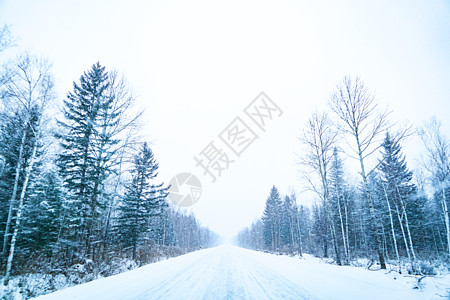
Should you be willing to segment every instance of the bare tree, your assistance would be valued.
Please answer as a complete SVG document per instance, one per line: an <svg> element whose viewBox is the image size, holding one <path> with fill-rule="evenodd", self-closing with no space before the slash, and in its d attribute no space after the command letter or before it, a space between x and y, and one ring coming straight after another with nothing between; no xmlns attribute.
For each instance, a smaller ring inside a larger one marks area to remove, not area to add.
<svg viewBox="0 0 450 300"><path fill-rule="evenodd" d="M105 184L111 185L112 191L112 196L109 201L102 236L102 242L100 246L102 250L105 248L110 231L112 214L117 204L118 190L121 184L123 172L127 171L125 164L132 162L132 157L130 153L132 153L140 138L137 133L141 126L140 122L143 112L142 110L135 110L136 98L124 76L119 75L118 71L113 70L109 72L108 80L110 84L107 93L107 97L112 99L111 108L102 115L102 135L115 138L120 142L110 149L105 149L104 143L100 145L101 151L98 152L99 157L97 159L98 163L106 162L108 168L114 168L116 176L112 176ZM103 255L103 251L100 251Z"/></svg>
<svg viewBox="0 0 450 300"><path fill-rule="evenodd" d="M24 124L17 130L31 130L34 137L31 149L31 154L26 163L19 152L19 159L17 164L13 194L10 201L10 206L3 246L6 250L10 227L12 222L13 209L16 209L15 222L10 244L4 281L4 285L8 284L11 271L15 248L22 217L25 196L34 165L37 159L37 151L44 127L43 124L43 114L49 102L54 99L54 82L50 72L51 65L46 60L33 57L27 54L18 57L17 62L11 65L6 70L7 75L4 83L6 107L14 108L19 108L24 114ZM25 168L25 172L18 203L16 204L18 174L23 166ZM24 147L26 133L23 133L19 148L20 153ZM31 122L32 117L37 117L37 122Z"/></svg>
<svg viewBox="0 0 450 300"><path fill-rule="evenodd" d="M449 187L450 177L450 144L448 139L442 134L440 128L442 124L433 117L430 121L426 123L423 129L419 133L427 151L427 162L424 166L432 175L432 183L436 188L437 192L441 194L441 205L446 229L447 247L447 251L450 255L450 226L448 206L446 196L446 191Z"/></svg>
<svg viewBox="0 0 450 300"><path fill-rule="evenodd" d="M352 150L356 155L354 157L359 160L363 182L363 187L365 196L370 213L372 225L375 231L376 243L376 251L378 252L380 264L382 269L386 269L385 259L382 248L382 231L381 224L377 218L367 178L368 173L366 171L365 160L381 146L380 139L385 131L389 126L388 117L390 112L380 109L374 99L374 95L365 86L362 80L358 77L353 80L349 77L346 77L331 98L330 105L332 109L340 119L343 125L342 128L345 133L353 136L354 140L353 147L349 145Z"/></svg>
<svg viewBox="0 0 450 300"><path fill-rule="evenodd" d="M97 244L101 247L104 247L105 239L109 232L111 213L115 205L118 185L121 179L122 166L125 154L127 156L127 150L136 143L136 133L139 128L139 120L143 111L135 112L132 111L136 99L124 77L119 75L117 71L111 71L108 75L108 79L109 85L106 93L111 102L110 107L107 107L101 111L99 123L100 138L98 138L96 142L98 149L94 154L96 162L96 170L114 169L118 174L113 194L110 200L104 231L102 239L102 244ZM102 177L99 171L96 177L93 196L96 196L98 190L103 190L101 179ZM97 238L96 234L91 234L97 230L93 229L95 216L92 216L93 220L90 222L89 235L90 240ZM108 145L109 139L115 139L118 144Z"/></svg>
<svg viewBox="0 0 450 300"><path fill-rule="evenodd" d="M336 258L336 262L340 265L342 265L339 248L337 242L337 237L334 219L330 204L328 175L338 134L337 130L335 130L331 121L326 113L322 113L314 112L308 121L307 126L303 133L301 140L306 146L308 149L300 162L314 171L319 176L321 183L321 187L316 189L312 180L308 179L312 187L320 196L323 202L331 232Z"/></svg>

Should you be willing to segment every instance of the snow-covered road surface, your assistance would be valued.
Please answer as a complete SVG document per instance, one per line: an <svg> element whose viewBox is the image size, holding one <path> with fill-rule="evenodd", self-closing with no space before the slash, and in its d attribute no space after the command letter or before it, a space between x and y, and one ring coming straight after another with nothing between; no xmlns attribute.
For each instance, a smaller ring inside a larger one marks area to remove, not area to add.
<svg viewBox="0 0 450 300"><path fill-rule="evenodd" d="M97 300L106 299L110 300L117 299L123 300L132 299L249 299L328 299L380 299L384 300L393 299L428 299L430 295L419 290L413 290L411 285L404 280L395 280L381 272L374 272L352 267L340 267L323 263L314 258L302 259L280 256L248 250L232 246L221 246L215 248L202 250L178 257L145 266L138 269L66 289L38 298L44 300L92 299Z"/></svg>

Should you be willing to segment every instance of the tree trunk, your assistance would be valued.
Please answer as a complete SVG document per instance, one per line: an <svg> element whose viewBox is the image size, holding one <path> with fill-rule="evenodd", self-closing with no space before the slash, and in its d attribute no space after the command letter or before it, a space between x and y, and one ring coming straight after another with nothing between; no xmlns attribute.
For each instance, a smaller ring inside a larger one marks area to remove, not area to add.
<svg viewBox="0 0 450 300"><path fill-rule="evenodd" d="M132 253L132 258L135 262L136 259L137 248L137 244L136 240L133 244Z"/></svg>
<svg viewBox="0 0 450 300"><path fill-rule="evenodd" d="M337 236L335 227L334 223L330 222L331 223L331 227L333 243L335 253L336 257L336 262L340 267L342 264L342 263L338 246L337 240Z"/></svg>
<svg viewBox="0 0 450 300"><path fill-rule="evenodd" d="M344 263L348 264L348 255L347 242L345 237L345 233L343 221L343 218L341 210L340 200L340 196L338 194L338 211L340 220L341 230L343 242L345 258L346 262Z"/></svg>
<svg viewBox="0 0 450 300"><path fill-rule="evenodd" d="M334 222L334 218L332 216L329 206L325 199L325 208L328 220L328 222L330 226L331 235L333 243L333 247L336 255L336 262L338 265L342 265L340 254L337 243L337 237L336 230Z"/></svg>
<svg viewBox="0 0 450 300"><path fill-rule="evenodd" d="M405 218L405 223L408 237L409 241L410 249L414 262L416 259L416 257L413 245L411 234L409 226L409 224L405 208L404 209L404 205L403 208L403 214Z"/></svg>
<svg viewBox="0 0 450 300"><path fill-rule="evenodd" d="M398 263L399 273L401 273L400 260L397 243L397 241L394 228L392 213L390 205L388 198L387 192L384 185L382 184L384 192L387 205L389 213L390 219L391 230L392 234L395 252Z"/></svg>
<svg viewBox="0 0 450 300"><path fill-rule="evenodd" d="M344 197L344 208L346 228L346 237L347 249L348 253L347 254L348 260L350 260L350 252L349 235L349 227L348 212L347 201L345 198L347 197Z"/></svg>
<svg viewBox="0 0 450 300"><path fill-rule="evenodd" d="M7 263L6 272L4 280L4 286L8 285L9 280L11 272L12 264L14 255L15 247L16 242L20 225L22 216L24 200L32 169L36 159L36 154L38 145L39 133L38 133L35 141L33 146L33 150L32 154L30 158L30 162L26 169L25 173L25 177L20 196L18 208L14 230L11 242L10 250L8 256Z"/></svg>
<svg viewBox="0 0 450 300"><path fill-rule="evenodd" d="M163 230L162 239L162 243L163 247L165 245L166 233L166 220L164 220L163 223Z"/></svg>
<svg viewBox="0 0 450 300"><path fill-rule="evenodd" d="M405 223L408 237L411 254L414 261L416 260L416 258L412 241L411 233L409 228L409 224L406 212L405 203L402 199L400 192L397 185L396 184L396 189L400 202L400 203L402 210L402 214L404 215L405 219Z"/></svg>
<svg viewBox="0 0 450 300"><path fill-rule="evenodd" d="M450 228L449 215L448 208L446 200L445 189L446 188L442 187L442 204L445 222L446 229L447 245L447 253L450 254Z"/></svg>
<svg viewBox="0 0 450 300"><path fill-rule="evenodd" d="M300 256L302 256L303 249L302 248L302 237L300 228L300 224L298 223L300 223L298 214L298 210L297 209L297 214L296 218L297 224L298 238L299 246L298 244L299 248Z"/></svg>
<svg viewBox="0 0 450 300"><path fill-rule="evenodd" d="M328 246L326 234L325 232L323 239L323 244L324 258L328 258Z"/></svg>
<svg viewBox="0 0 450 300"><path fill-rule="evenodd" d="M22 166L24 143L25 144L27 129L26 131L27 123L26 121L25 124L22 137L21 142L19 149L19 155L17 164L16 168L15 177L12 195L10 201L9 210L5 229L4 236L2 251L4 257L6 257L7 250L8 244L8 240L9 232L12 221L12 217L17 194L19 180L20 176L20 173Z"/></svg>
<svg viewBox="0 0 450 300"><path fill-rule="evenodd" d="M381 231L380 224L377 219L368 183L367 178L365 171L363 155L359 138L357 131L355 135L357 143L359 160L360 161L361 173L363 180L364 190L369 209L370 214L373 228L374 228L376 240L376 250L378 253L380 265L381 269L386 269L386 265L384 255L382 251Z"/></svg>
<svg viewBox="0 0 450 300"><path fill-rule="evenodd" d="M394 202L400 226L403 238L404 241L407 254L409 260L411 260L410 249L407 240L403 225L402 218L401 218L397 203L395 202Z"/></svg>
<svg viewBox="0 0 450 300"><path fill-rule="evenodd" d="M119 161L118 168L118 175L116 183L114 187L113 195L109 204L108 209L105 228L104 236L103 237L102 248L101 253L102 251L102 256L104 256L105 249L107 245L110 228L111 218L112 212L116 204L116 197L119 185L121 181L122 169L123 159L125 151L125 147L123 147L122 150Z"/></svg>
<svg viewBox="0 0 450 300"><path fill-rule="evenodd" d="M294 237L293 222L292 217L293 216L289 215L289 222L290 238L290 246L292 247L290 247L291 249L295 242Z"/></svg>

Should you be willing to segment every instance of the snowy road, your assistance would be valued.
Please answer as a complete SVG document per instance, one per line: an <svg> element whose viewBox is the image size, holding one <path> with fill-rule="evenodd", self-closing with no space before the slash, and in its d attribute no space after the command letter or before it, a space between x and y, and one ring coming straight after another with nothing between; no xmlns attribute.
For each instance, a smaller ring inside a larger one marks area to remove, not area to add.
<svg viewBox="0 0 450 300"><path fill-rule="evenodd" d="M106 299L184 299L313 299L385 299L428 299L421 291L412 289L405 281L397 280L380 272L375 272L349 267L340 267L322 263L314 258L300 259L257 252L230 246L221 246L216 248L203 250L153 264L128 272L59 291L39 298L45 300L93 299L97 300Z"/></svg>

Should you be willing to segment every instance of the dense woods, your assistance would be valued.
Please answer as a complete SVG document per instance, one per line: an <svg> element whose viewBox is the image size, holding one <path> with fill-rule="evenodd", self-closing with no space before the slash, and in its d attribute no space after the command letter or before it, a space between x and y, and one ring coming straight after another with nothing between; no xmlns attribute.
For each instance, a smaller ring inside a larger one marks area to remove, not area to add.
<svg viewBox="0 0 450 300"><path fill-rule="evenodd" d="M300 156L299 166L309 190L314 192L317 200L313 206L306 205L294 194L282 196L275 186L270 190L262 217L248 228L240 232L237 238L239 245L253 249L294 254L310 253L323 257L330 257L339 265L347 265L362 257L377 262L380 268L387 268L388 263L399 271L420 274L434 273L429 261L436 265L444 261L448 263L450 252L449 214L448 210L450 191L450 142L440 131L440 122L433 118L416 131L406 128L396 129L388 111L379 107L373 95L360 78L345 78L331 98L329 112L314 112L302 130L300 141L304 147ZM409 169L401 143L414 134L418 134L424 142L423 166L416 171ZM358 170L347 170L345 160L357 160ZM357 171L360 181L350 180L349 171Z"/></svg>
<svg viewBox="0 0 450 300"><path fill-rule="evenodd" d="M216 236L206 228L202 227L194 217L173 207L168 201L168 186L157 178L159 166L150 146L139 134L142 112L135 106L135 98L128 83L118 72L108 70L98 62L81 75L62 101L56 94L51 65L47 60L25 53L5 63L1 71L0 92L0 230L2 239L0 261L4 285L8 285L11 276L31 273L60 274L66 275L71 268L86 269L88 274L83 279L81 272L72 284L94 279L98 276L107 276L118 272L126 260L136 266L212 245ZM0 37L2 50L9 46L9 32L5 26Z"/></svg>

